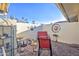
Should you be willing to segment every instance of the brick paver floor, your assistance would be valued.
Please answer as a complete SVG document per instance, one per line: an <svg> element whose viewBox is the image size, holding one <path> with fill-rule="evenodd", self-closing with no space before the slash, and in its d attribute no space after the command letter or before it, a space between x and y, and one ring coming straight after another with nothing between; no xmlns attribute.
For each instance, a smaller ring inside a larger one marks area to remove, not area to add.
<svg viewBox="0 0 79 59"><path fill-rule="evenodd" d="M79 50L78 50L75 48L73 48L69 46L66 44L52 41L52 52L53 56L79 56ZM34 52L33 49L34 48L30 45L27 46L22 48L20 48L24 51L19 54L21 56L38 56L38 51ZM49 50L43 50L45 49L41 50L41 56L49 56L50 55Z"/></svg>

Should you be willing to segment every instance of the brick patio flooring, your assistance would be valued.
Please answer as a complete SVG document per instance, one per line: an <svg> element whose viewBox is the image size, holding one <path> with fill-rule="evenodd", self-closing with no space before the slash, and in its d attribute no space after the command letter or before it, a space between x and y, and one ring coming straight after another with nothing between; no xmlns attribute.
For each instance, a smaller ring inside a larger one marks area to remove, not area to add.
<svg viewBox="0 0 79 59"><path fill-rule="evenodd" d="M53 56L79 56L79 50L78 50L75 48L73 48L67 45L68 44L54 42L52 40L52 52ZM21 56L38 56L38 51L34 52L33 49L34 48L30 45L29 45L25 47L20 48L24 51L19 54ZM41 50L41 56L49 56L50 55L49 50ZM37 48L37 50L38 50L38 49Z"/></svg>

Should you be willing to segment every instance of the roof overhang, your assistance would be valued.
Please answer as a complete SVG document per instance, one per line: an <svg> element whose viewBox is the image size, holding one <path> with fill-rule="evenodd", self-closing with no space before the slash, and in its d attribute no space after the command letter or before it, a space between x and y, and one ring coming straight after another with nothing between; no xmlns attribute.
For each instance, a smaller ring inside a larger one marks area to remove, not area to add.
<svg viewBox="0 0 79 59"><path fill-rule="evenodd" d="M56 4L59 9L60 9L62 13L69 22L78 22L79 10L79 4L77 3L58 3Z"/></svg>

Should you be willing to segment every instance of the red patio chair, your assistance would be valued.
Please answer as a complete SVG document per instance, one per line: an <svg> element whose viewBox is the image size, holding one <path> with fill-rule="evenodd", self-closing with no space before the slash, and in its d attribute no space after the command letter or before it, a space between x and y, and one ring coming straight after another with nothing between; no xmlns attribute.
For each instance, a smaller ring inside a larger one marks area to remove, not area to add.
<svg viewBox="0 0 79 59"><path fill-rule="evenodd" d="M52 50L51 45L51 41L46 31L41 31L37 33L38 35L39 48L38 52L38 56L40 56L40 50L43 49L49 49L50 50L50 54L52 57Z"/></svg>

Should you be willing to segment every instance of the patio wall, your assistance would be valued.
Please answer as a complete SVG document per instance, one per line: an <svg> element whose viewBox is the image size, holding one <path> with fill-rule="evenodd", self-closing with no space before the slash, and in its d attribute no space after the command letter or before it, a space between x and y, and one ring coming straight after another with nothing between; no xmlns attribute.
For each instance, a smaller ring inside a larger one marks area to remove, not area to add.
<svg viewBox="0 0 79 59"><path fill-rule="evenodd" d="M17 35L17 36L22 37L23 37L24 41L26 39L33 39L37 40L37 32L40 31L47 31L48 35L50 36L51 40L55 40L54 41L56 40L54 36L53 38L53 34L57 34L58 36L57 40L61 42L72 44L79 44L79 22L75 22L67 23L69 22L66 22L62 23L57 23L59 24L61 28L59 32L58 33L54 33L52 30L52 25L54 24L49 24L43 25L38 27L33 30L31 30L25 31Z"/></svg>
<svg viewBox="0 0 79 59"><path fill-rule="evenodd" d="M57 34L58 36L57 40L61 42L72 44L79 44L79 22L73 22L71 23L57 23L59 24L61 28L59 32L58 33L54 33L51 29L52 29L52 24L43 26L43 30L47 31L52 40L56 40L55 39L53 36L53 34Z"/></svg>

